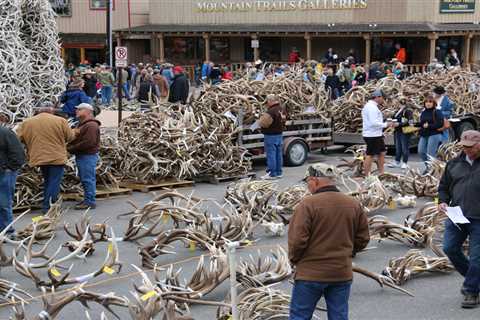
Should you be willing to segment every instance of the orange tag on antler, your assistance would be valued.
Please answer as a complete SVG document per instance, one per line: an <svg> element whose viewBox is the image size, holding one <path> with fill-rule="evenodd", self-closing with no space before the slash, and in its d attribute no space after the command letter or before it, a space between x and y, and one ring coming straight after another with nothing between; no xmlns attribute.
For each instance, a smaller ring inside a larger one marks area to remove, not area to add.
<svg viewBox="0 0 480 320"><path fill-rule="evenodd" d="M144 301L146 301L153 297L157 295L156 291L154 290L152 290L141 296L141 300Z"/></svg>
<svg viewBox="0 0 480 320"><path fill-rule="evenodd" d="M169 219L169 214L164 213L163 216L163 223L166 223L164 224L168 223Z"/></svg>
<svg viewBox="0 0 480 320"><path fill-rule="evenodd" d="M115 272L115 270L107 266L106 265L103 269L103 272L108 274L111 275Z"/></svg>
<svg viewBox="0 0 480 320"><path fill-rule="evenodd" d="M392 210L395 210L397 208L396 203L393 199L390 199L388 203L388 208Z"/></svg>

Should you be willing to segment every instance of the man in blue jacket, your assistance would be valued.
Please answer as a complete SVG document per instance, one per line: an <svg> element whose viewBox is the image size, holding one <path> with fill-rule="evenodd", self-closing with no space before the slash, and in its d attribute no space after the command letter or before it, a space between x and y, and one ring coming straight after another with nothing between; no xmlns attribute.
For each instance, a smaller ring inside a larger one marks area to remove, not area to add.
<svg viewBox="0 0 480 320"><path fill-rule="evenodd" d="M449 98L446 94L446 90L442 87L440 86L436 86L433 91L437 104L437 109L441 110L444 117L447 120L451 118L453 114L454 104ZM442 133L442 142L444 142L448 141L449 137L449 135L448 130L444 130Z"/></svg>
<svg viewBox="0 0 480 320"><path fill-rule="evenodd" d="M69 85L68 89L64 92L60 98L60 102L63 103L62 111L70 118L76 118L76 111L75 107L81 104L81 103L85 103L92 104L92 99L86 95L83 89L84 83L83 79L79 79L74 81Z"/></svg>
<svg viewBox="0 0 480 320"><path fill-rule="evenodd" d="M9 122L9 117L7 114L0 111L0 231L4 230L13 220L13 212L12 214L13 203L16 181L18 170L22 167L25 162L25 155L23 146L14 132L4 125L4 124ZM10 237L14 237L14 229L11 227L7 232Z"/></svg>

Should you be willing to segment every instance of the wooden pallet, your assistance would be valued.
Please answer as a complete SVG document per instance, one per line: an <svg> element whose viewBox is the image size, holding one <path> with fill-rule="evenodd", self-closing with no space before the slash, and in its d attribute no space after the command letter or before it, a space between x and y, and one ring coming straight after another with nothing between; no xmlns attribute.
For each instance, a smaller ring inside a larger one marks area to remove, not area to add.
<svg viewBox="0 0 480 320"><path fill-rule="evenodd" d="M124 188L120 188L116 189L97 189L96 194L96 199L109 199L124 196L130 195L132 193L132 189ZM84 195L83 194L75 193L63 193L62 196L63 200L68 201L82 201L84 197Z"/></svg>
<svg viewBox="0 0 480 320"><path fill-rule="evenodd" d="M171 179L173 180L165 180L155 184L144 184L132 182L122 182L119 184L123 187L128 188L132 190L141 192L146 193L153 191L178 188L191 187L195 184L193 181L183 180L177 180Z"/></svg>
<svg viewBox="0 0 480 320"><path fill-rule="evenodd" d="M251 172L244 175L231 176L227 177L219 177L215 175L205 175L196 177L195 180L197 182L202 182L214 184L219 184L223 182L227 182L239 180L249 178L255 178L257 173Z"/></svg>

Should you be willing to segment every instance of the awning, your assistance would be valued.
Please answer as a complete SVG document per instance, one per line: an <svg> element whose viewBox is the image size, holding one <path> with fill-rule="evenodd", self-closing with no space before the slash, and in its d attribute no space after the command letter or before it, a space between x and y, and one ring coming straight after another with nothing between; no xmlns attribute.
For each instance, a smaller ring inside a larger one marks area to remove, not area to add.
<svg viewBox="0 0 480 320"><path fill-rule="evenodd" d="M250 24L211 24L169 25L155 24L115 30L115 32L130 33L197 33L298 33L343 33L391 33L395 32L422 33L441 32L480 31L480 25L471 23L454 23L444 24L422 23L382 24L377 24L373 23L367 24L310 24L300 25L296 24L282 25Z"/></svg>

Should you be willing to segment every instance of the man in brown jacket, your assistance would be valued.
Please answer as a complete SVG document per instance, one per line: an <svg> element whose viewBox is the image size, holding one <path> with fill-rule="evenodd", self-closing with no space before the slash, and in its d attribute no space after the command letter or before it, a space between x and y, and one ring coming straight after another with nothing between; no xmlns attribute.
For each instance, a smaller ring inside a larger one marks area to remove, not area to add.
<svg viewBox="0 0 480 320"><path fill-rule="evenodd" d="M94 118L94 109L90 104L82 103L76 107L76 115L80 122L78 128L79 132L75 140L68 145L68 151L75 155L76 164L78 169L78 174L84 190L84 200L75 206L76 210L96 209L96 166L99 158L100 138L100 122Z"/></svg>
<svg viewBox="0 0 480 320"><path fill-rule="evenodd" d="M318 301L324 294L326 300L329 320L348 320L348 300L353 277L352 266L352 257L359 251L365 248L369 241L368 219L360 203L354 199L341 193L335 186L334 179L336 172L334 167L323 164L315 164L308 167L305 180L312 195L302 200L298 205L290 222L288 237L289 260L296 268L290 311L290 320L306 320L311 318Z"/></svg>
<svg viewBox="0 0 480 320"><path fill-rule="evenodd" d="M66 119L54 115L54 109L50 107L46 107L40 109L37 115L24 121L18 129L17 134L21 142L25 144L27 150L28 162L30 167L40 167L44 180L44 189L43 212L47 212L50 208L50 204L57 201L64 172L64 166L67 161L67 153L66 144L74 139L75 135L73 130L69 126Z"/></svg>

